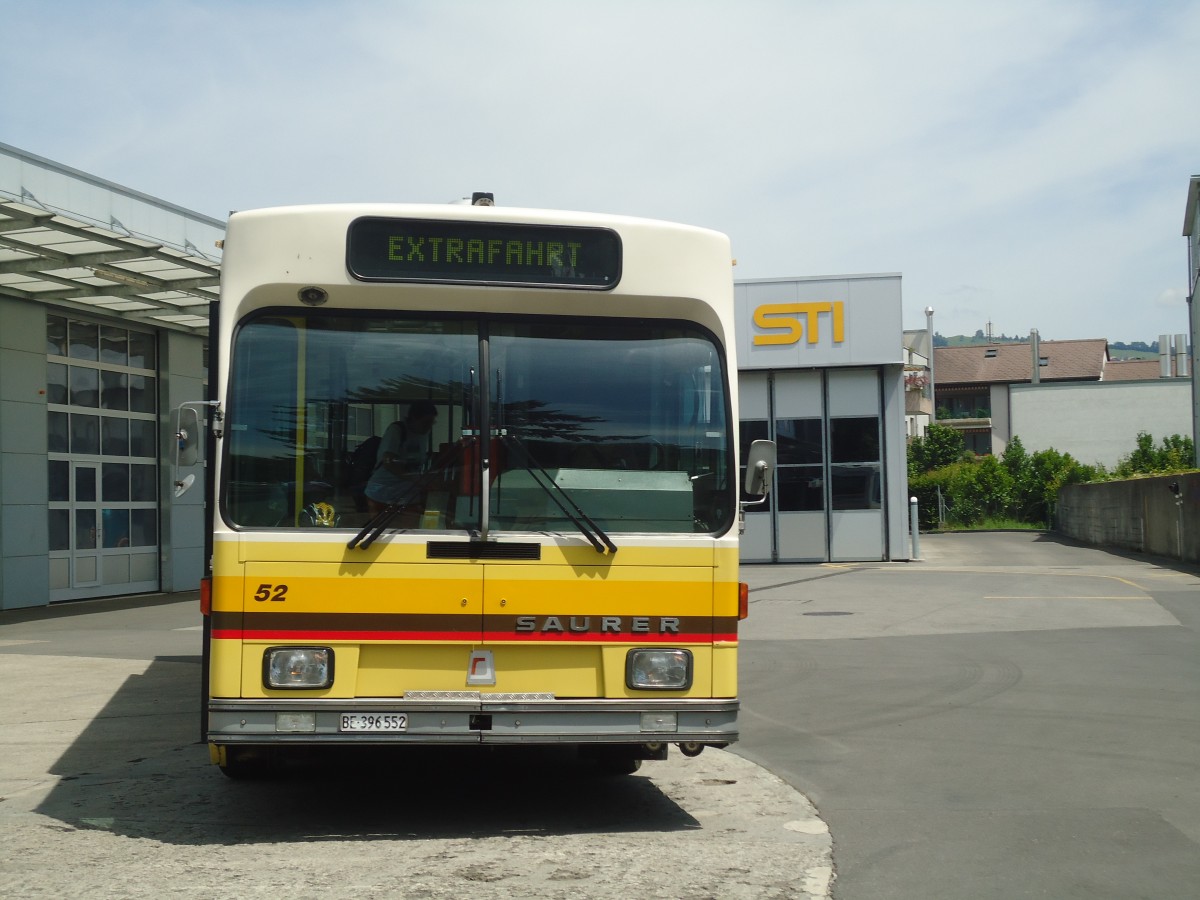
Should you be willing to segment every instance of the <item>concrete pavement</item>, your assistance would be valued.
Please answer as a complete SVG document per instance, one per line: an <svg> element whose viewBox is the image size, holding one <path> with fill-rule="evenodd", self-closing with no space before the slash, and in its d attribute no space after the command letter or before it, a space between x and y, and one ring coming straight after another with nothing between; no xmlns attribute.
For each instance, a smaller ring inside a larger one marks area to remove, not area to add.
<svg viewBox="0 0 1200 900"><path fill-rule="evenodd" d="M596 897L828 897L832 878L831 837L808 799L766 770L730 752L710 751L690 760L673 750L667 762L647 762L634 777L599 778L577 763L548 756L411 753L373 758L351 772L309 766L278 780L259 783L231 782L209 763L198 733L200 636L194 596L94 602L0 615L0 789L0 894L11 897L118 896L246 897L284 892L293 897Z"/></svg>

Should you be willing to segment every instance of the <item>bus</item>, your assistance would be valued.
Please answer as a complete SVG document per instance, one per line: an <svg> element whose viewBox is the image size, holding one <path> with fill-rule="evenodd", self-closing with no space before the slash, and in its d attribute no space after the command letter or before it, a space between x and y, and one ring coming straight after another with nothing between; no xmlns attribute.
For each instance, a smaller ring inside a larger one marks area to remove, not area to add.
<svg viewBox="0 0 1200 900"><path fill-rule="evenodd" d="M235 778L269 770L299 748L443 745L551 745L574 748L610 773L635 772L643 759L664 759L671 743L689 755L738 740L737 625L747 612L747 589L737 580L741 504L767 495L774 446L758 441L739 465L731 258L728 239L715 231L630 217L500 207L478 194L472 203L319 205L234 212L227 223L219 302L212 316L209 400L181 407L178 423L177 494L196 480L188 466L206 466L211 553L203 584L205 735L213 762Z"/></svg>

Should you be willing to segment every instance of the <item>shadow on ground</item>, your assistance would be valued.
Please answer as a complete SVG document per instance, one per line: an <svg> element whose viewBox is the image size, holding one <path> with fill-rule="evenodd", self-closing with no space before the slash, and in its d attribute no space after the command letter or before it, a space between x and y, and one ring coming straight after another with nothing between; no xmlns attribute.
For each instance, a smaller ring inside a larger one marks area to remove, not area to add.
<svg viewBox="0 0 1200 900"><path fill-rule="evenodd" d="M197 845L312 840L412 839L639 832L667 832L696 829L701 825L643 775L604 778L591 764L563 751L510 748L392 748L345 752L317 752L293 760L269 780L231 781L209 762L207 747L197 741L200 702L198 659L158 657L142 675L129 677L51 768L61 779L35 810L72 828L95 829L173 844Z"/></svg>

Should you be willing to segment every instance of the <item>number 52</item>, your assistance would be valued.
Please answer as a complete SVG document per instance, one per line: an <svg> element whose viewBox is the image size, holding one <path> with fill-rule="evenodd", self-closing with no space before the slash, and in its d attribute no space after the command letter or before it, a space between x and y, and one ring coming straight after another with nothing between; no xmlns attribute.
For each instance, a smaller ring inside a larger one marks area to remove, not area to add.
<svg viewBox="0 0 1200 900"><path fill-rule="evenodd" d="M273 585L269 584L261 584L255 592L253 596L256 601L261 602L269 601L274 602L281 602L285 601L288 588L286 584Z"/></svg>

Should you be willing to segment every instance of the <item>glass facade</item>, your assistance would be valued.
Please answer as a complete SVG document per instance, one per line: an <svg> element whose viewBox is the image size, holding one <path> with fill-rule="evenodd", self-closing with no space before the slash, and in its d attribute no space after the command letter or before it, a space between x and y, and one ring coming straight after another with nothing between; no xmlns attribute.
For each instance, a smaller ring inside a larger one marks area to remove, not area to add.
<svg viewBox="0 0 1200 900"><path fill-rule="evenodd" d="M740 439L743 456L753 439L769 438L776 441L778 454L773 491L767 503L748 507L743 559L754 561L827 561L881 559L884 553L883 428L879 372L873 369L847 368L821 371L742 372Z"/></svg>
<svg viewBox="0 0 1200 900"><path fill-rule="evenodd" d="M49 535L52 598L105 585L127 585L131 591L157 588L157 548L159 543L157 441L157 359L155 335L110 325L102 325L55 314L47 315L46 369Z"/></svg>

